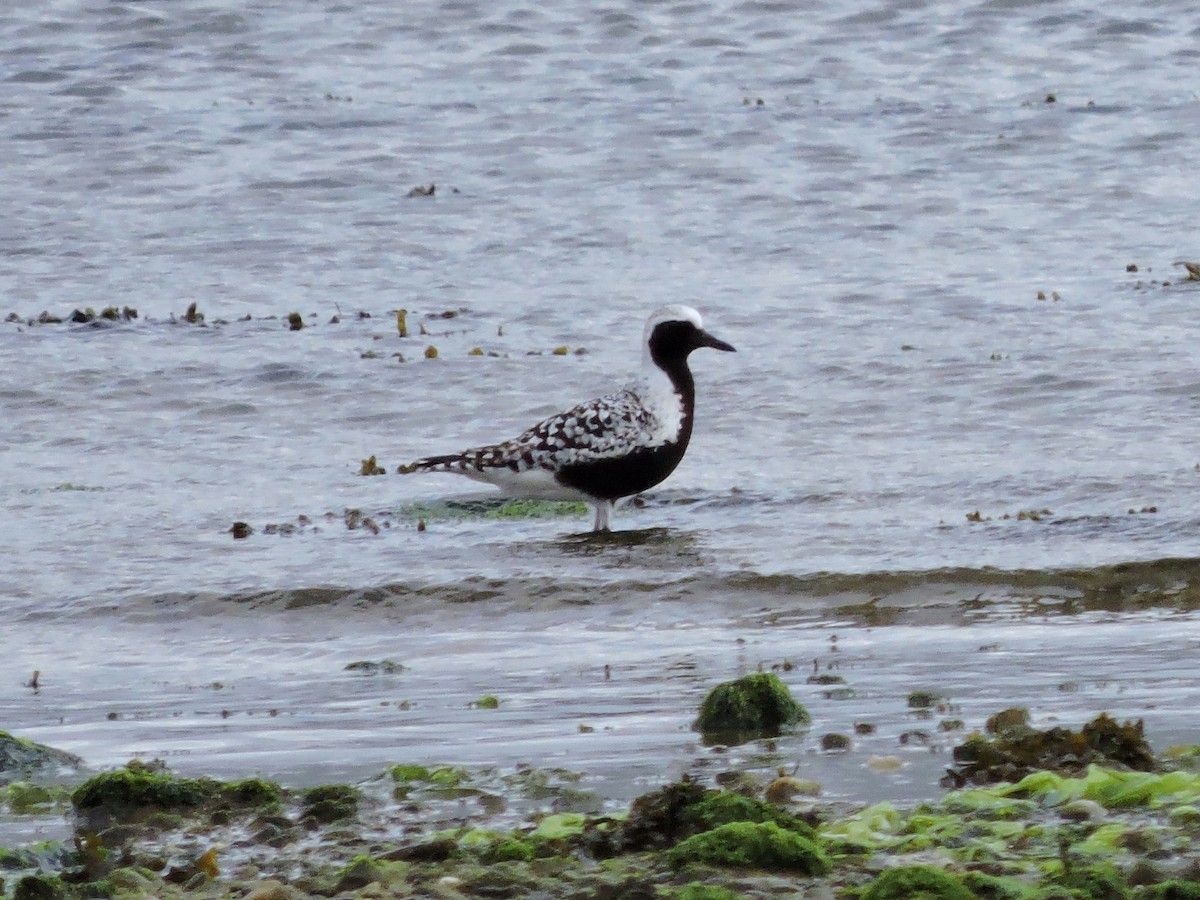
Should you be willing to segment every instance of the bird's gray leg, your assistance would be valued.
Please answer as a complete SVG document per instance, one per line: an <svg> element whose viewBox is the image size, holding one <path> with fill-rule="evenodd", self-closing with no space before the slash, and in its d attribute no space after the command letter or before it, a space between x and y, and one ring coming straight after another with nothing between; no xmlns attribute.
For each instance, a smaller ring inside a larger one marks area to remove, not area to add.
<svg viewBox="0 0 1200 900"><path fill-rule="evenodd" d="M613 501L609 500L595 501L595 516L593 532L610 531L611 516L614 506Z"/></svg>

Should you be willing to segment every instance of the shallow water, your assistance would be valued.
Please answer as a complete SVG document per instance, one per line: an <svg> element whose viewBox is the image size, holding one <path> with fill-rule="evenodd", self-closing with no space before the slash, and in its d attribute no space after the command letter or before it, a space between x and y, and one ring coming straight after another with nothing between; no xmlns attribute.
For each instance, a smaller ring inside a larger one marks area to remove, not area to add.
<svg viewBox="0 0 1200 900"><path fill-rule="evenodd" d="M1100 710L1145 719L1152 743L1196 742L1196 601L1200 418L1191 321L1200 290L1173 261L1200 258L1193 222L1200 99L1192 76L1200 51L1184 4L889 3L866 14L850 3L557 4L350 4L301 10L271 3L59 4L2 12L0 132L8 151L0 168L0 313L17 315L0 327L0 519L7 551L0 572L0 727L79 753L98 768L146 754L188 773L261 774L295 784L365 777L392 761L555 764L590 772L614 802L685 770L799 765L839 798L930 796L953 741L906 710L909 690L943 686L967 726L1012 703L1073 725ZM514 434L541 416L620 384L636 368L643 317L661 302L691 302L739 354L697 354L698 424L690 453L671 480L614 520L625 535L588 539L585 515L495 520L446 503L492 497L485 489L445 478L360 477L360 461L374 453L384 467ZM701 746L687 727L704 692L719 680L791 660L787 680L815 713L811 733L723 754ZM114 304L139 310L131 322L29 325L28 319ZM841 757L815 753L821 733L850 730L857 720L880 728ZM804 681L813 664L838 663L854 696L832 700ZM403 661L405 673L367 678L343 671L355 659ZM896 752L908 763L898 776L867 774L866 757ZM374 518L381 530L345 527L348 507ZM933 747L898 740L914 727L931 730ZM468 706L485 692L502 698L495 712ZM409 338L397 336L395 309L409 309ZM206 322L181 321L194 301ZM233 541L236 519L257 531Z"/></svg>

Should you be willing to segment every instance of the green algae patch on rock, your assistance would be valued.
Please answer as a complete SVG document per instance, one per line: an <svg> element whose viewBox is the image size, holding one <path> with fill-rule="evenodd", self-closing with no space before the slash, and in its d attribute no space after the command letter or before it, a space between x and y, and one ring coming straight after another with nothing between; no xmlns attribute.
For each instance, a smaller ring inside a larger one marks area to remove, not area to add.
<svg viewBox="0 0 1200 900"><path fill-rule="evenodd" d="M773 804L748 796L731 792L710 790L695 805L695 816L697 824L706 830L736 822L762 823L770 822L812 840L816 840L816 832L810 824Z"/></svg>
<svg viewBox="0 0 1200 900"><path fill-rule="evenodd" d="M32 783L24 781L15 781L0 789L0 809L7 808L9 812L15 815L37 814L51 812L69 804L70 794L65 788Z"/></svg>
<svg viewBox="0 0 1200 900"><path fill-rule="evenodd" d="M362 795L358 789L348 785L325 785L312 788L304 792L301 798L301 818L311 819L321 824L328 824L355 818L358 812L358 805Z"/></svg>
<svg viewBox="0 0 1200 900"><path fill-rule="evenodd" d="M888 869L878 876L861 895L861 900L976 900L976 896L959 877L942 869L928 865L914 865Z"/></svg>
<svg viewBox="0 0 1200 900"><path fill-rule="evenodd" d="M812 840L770 822L752 823L736 821L687 838L667 852L667 862L677 869L689 864L795 873L812 876L822 875L829 871L829 862L823 851Z"/></svg>
<svg viewBox="0 0 1200 900"><path fill-rule="evenodd" d="M13 894L13 900L66 900L72 895L67 886L58 876L40 875L26 875L17 881Z"/></svg>
<svg viewBox="0 0 1200 900"><path fill-rule="evenodd" d="M1200 881L1193 881L1174 879L1145 888L1147 889L1139 896L1144 900L1200 900Z"/></svg>
<svg viewBox="0 0 1200 900"><path fill-rule="evenodd" d="M170 775L136 769L126 769L94 776L74 791L71 798L76 811L90 822L110 822L139 820L154 812L198 810L216 797L220 787L219 782L207 779L176 778Z"/></svg>
<svg viewBox="0 0 1200 900"><path fill-rule="evenodd" d="M740 900L744 895L723 887L696 882L692 882L684 886L670 895L670 900Z"/></svg>
<svg viewBox="0 0 1200 900"><path fill-rule="evenodd" d="M946 702L946 698L938 692L926 690L916 690L909 693L906 700L906 704L909 709L918 710L931 710Z"/></svg>
<svg viewBox="0 0 1200 900"><path fill-rule="evenodd" d="M398 764L391 767L389 773L393 781L397 783L418 782L430 781L431 770L425 766Z"/></svg>
<svg viewBox="0 0 1200 900"><path fill-rule="evenodd" d="M587 817L579 813L559 813L546 816L539 823L529 836L532 840L547 841L559 841L573 838L583 833L587 822Z"/></svg>
<svg viewBox="0 0 1200 900"><path fill-rule="evenodd" d="M53 775L62 770L74 770L83 767L83 760L76 755L25 739L16 737L5 731L0 731L0 786L15 780L24 780L36 775Z"/></svg>
<svg viewBox="0 0 1200 900"><path fill-rule="evenodd" d="M1176 771L1161 774L1112 769L1092 764L1081 777L1072 778L1045 771L1034 772L1014 784L1001 784L988 789L980 789L978 793L1004 797L1010 796L1030 798L1048 806L1058 806L1075 800L1084 799L1096 802L1108 809L1186 804L1200 801L1200 774ZM977 793L964 791L950 797Z"/></svg>
<svg viewBox="0 0 1200 900"><path fill-rule="evenodd" d="M1040 900L1045 896L1038 888L1023 879L1012 876L997 876L971 870L963 875L962 881L975 896L987 900Z"/></svg>
<svg viewBox="0 0 1200 900"><path fill-rule="evenodd" d="M281 794L279 786L274 783L257 778L252 778L234 782L227 783L222 786L221 791L223 798L238 807L271 808L278 806L281 801Z"/></svg>
<svg viewBox="0 0 1200 900"><path fill-rule="evenodd" d="M1055 879L1054 883L1066 888L1076 896L1088 900L1128 900L1132 895L1128 884L1115 867L1110 864L1100 864L1092 866L1074 866L1067 872Z"/></svg>
<svg viewBox="0 0 1200 900"><path fill-rule="evenodd" d="M489 863L508 862L530 862L536 857L536 848L529 841L519 837L510 837L501 840L494 844L486 850L483 856L484 860Z"/></svg>
<svg viewBox="0 0 1200 900"><path fill-rule="evenodd" d="M581 839L583 846L595 856L604 858L623 853L665 849L689 837L732 823L769 823L809 840L816 839L812 825L770 803L732 792L706 788L698 782L685 779L634 799L627 817L622 820L609 819L589 821Z"/></svg>
<svg viewBox="0 0 1200 900"><path fill-rule="evenodd" d="M821 830L821 835L834 852L845 854L868 853L893 846L899 840L898 835L902 825L901 815L890 802L885 801L861 810L836 822L825 825Z"/></svg>
<svg viewBox="0 0 1200 900"><path fill-rule="evenodd" d="M374 859L367 855L360 855L349 862L339 874L333 887L335 893L358 890L376 882L385 886L402 882L410 869L407 863Z"/></svg>
<svg viewBox="0 0 1200 900"><path fill-rule="evenodd" d="M739 744L758 739L780 736L788 727L809 724L810 717L806 709L793 698L787 686L774 673L755 673L733 681L720 684L713 688L703 701L693 728L701 733L706 742Z"/></svg>
<svg viewBox="0 0 1200 900"><path fill-rule="evenodd" d="M280 802L279 787L258 778L229 783L204 778L197 779L177 777L163 771L156 771L135 760L125 769L101 774L90 779L75 789L69 797L84 825L95 830L115 823L140 822L152 824L156 821L177 824L174 817L233 807L238 809L275 808Z"/></svg>
<svg viewBox="0 0 1200 900"><path fill-rule="evenodd" d="M394 783L393 796L397 801L405 801L414 797L434 799L459 799L483 794L482 788L470 784L472 774L462 767L451 766L425 767L427 766L402 764L392 766L388 773Z"/></svg>

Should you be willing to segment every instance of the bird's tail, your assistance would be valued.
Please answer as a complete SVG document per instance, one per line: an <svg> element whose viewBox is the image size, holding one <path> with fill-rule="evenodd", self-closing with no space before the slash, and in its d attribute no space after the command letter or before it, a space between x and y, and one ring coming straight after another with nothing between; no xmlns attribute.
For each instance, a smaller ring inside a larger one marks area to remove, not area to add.
<svg viewBox="0 0 1200 900"><path fill-rule="evenodd" d="M420 472L461 472L469 466L470 458L463 454L452 454L423 458L416 460L411 463L398 467L397 474L408 474Z"/></svg>

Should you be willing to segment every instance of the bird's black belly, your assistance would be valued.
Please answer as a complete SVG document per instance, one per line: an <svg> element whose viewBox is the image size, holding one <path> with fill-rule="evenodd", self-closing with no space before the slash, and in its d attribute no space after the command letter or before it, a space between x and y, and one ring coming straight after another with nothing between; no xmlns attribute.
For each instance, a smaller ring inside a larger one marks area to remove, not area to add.
<svg viewBox="0 0 1200 900"><path fill-rule="evenodd" d="M658 484L671 474L682 458L687 445L676 443L640 449L626 455L562 467L556 474L556 479L562 484L579 490L597 499L614 500L641 492Z"/></svg>

